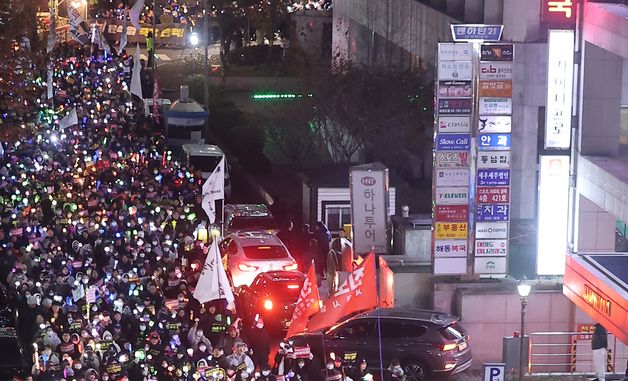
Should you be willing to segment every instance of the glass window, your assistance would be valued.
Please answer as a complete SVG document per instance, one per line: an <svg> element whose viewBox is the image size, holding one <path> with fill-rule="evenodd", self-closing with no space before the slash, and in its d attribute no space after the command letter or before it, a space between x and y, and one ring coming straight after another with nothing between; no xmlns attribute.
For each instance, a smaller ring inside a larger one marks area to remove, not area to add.
<svg viewBox="0 0 628 381"><path fill-rule="evenodd" d="M261 246L244 246L243 249L245 256L250 259L262 260L269 259L279 259L288 257L288 253L283 246L275 245L267 245Z"/></svg>
<svg viewBox="0 0 628 381"><path fill-rule="evenodd" d="M337 338L344 338L348 339L357 338L365 338L374 336L375 321L370 319L358 319L350 322L342 326L337 328L333 334Z"/></svg>
<svg viewBox="0 0 628 381"><path fill-rule="evenodd" d="M417 323L400 320L381 320L381 334L383 338L390 339L413 338L419 337L425 334L427 330L426 327L422 326Z"/></svg>

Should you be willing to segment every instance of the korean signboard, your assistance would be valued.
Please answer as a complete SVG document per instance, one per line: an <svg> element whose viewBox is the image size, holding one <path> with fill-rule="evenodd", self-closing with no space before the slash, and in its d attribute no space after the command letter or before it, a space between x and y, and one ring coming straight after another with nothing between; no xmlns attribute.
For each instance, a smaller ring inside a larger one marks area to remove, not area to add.
<svg viewBox="0 0 628 381"><path fill-rule="evenodd" d="M454 41L484 41L491 42L500 41L503 30L503 25L470 24L452 24L451 27L452 36Z"/></svg>
<svg viewBox="0 0 628 381"><path fill-rule="evenodd" d="M468 151L437 151L435 155L436 168L469 168L469 163L470 155Z"/></svg>
<svg viewBox="0 0 628 381"><path fill-rule="evenodd" d="M438 73L438 80L472 80L472 65L471 61L443 61L439 62Z"/></svg>
<svg viewBox="0 0 628 381"><path fill-rule="evenodd" d="M439 114L443 115L454 114L467 114L471 113L472 107L472 102L471 98L438 98L438 110Z"/></svg>
<svg viewBox="0 0 628 381"><path fill-rule="evenodd" d="M509 98L512 97L512 80L481 80L479 83L479 97L505 97Z"/></svg>
<svg viewBox="0 0 628 381"><path fill-rule="evenodd" d="M508 62L484 62L480 64L480 80L512 80L512 63Z"/></svg>
<svg viewBox="0 0 628 381"><path fill-rule="evenodd" d="M476 240L475 245L475 252L476 256L506 256L508 251L508 240L504 239L488 239L486 240Z"/></svg>
<svg viewBox="0 0 628 381"><path fill-rule="evenodd" d="M509 205L501 204L490 204L488 205L477 205L476 216L476 220L480 222L503 221L509 221Z"/></svg>
<svg viewBox="0 0 628 381"><path fill-rule="evenodd" d="M477 186L503 186L510 185L510 169L478 169L477 174Z"/></svg>
<svg viewBox="0 0 628 381"><path fill-rule="evenodd" d="M508 238L508 222L477 222L475 228L475 239L504 239Z"/></svg>
<svg viewBox="0 0 628 381"><path fill-rule="evenodd" d="M470 134L438 134L437 143L437 150L444 151L453 151L470 150Z"/></svg>
<svg viewBox="0 0 628 381"><path fill-rule="evenodd" d="M500 116L484 115L480 115L479 120L478 131L481 133L510 133L512 129L511 130L512 116Z"/></svg>
<svg viewBox="0 0 628 381"><path fill-rule="evenodd" d="M457 221L467 221L469 217L468 205L437 205L435 208L435 213L434 218L438 221L448 222Z"/></svg>
<svg viewBox="0 0 628 381"><path fill-rule="evenodd" d="M512 110L512 102L511 98L501 98L483 97L479 97L479 113L485 115L490 115L511 114Z"/></svg>
<svg viewBox="0 0 628 381"><path fill-rule="evenodd" d="M511 134L506 134L490 133L488 134L480 134L478 141L478 148L481 150L510 150L511 144Z"/></svg>
<svg viewBox="0 0 628 381"><path fill-rule="evenodd" d="M468 204L469 200L469 191L468 187L437 187L435 193L435 203L438 205L464 205Z"/></svg>
<svg viewBox="0 0 628 381"><path fill-rule="evenodd" d="M473 57L473 48L471 43L440 43L438 46L438 57L439 61L471 61Z"/></svg>
<svg viewBox="0 0 628 381"><path fill-rule="evenodd" d="M469 116L442 116L438 118L438 133L450 133L469 132L471 123Z"/></svg>
<svg viewBox="0 0 628 381"><path fill-rule="evenodd" d="M545 138L544 147L550 149L569 149L571 141L572 95L573 76L574 36L574 30L549 30L548 47L547 102L546 111Z"/></svg>
<svg viewBox="0 0 628 381"><path fill-rule="evenodd" d="M476 187L476 197L478 204L507 204L510 202L509 187Z"/></svg>
<svg viewBox="0 0 628 381"><path fill-rule="evenodd" d="M358 253L367 253L371 251L378 253L386 253L388 244L387 227L388 218L387 213L388 191L388 169L380 163L374 163L350 167L350 189L354 251Z"/></svg>
<svg viewBox="0 0 628 381"><path fill-rule="evenodd" d="M185 24L156 24L156 31L155 42L160 44L181 45L186 45L189 43L186 37L187 28ZM127 25L127 37L129 43L145 43L148 33L152 31L152 25L142 25L140 31L131 25ZM122 21L116 20L107 20L106 25L98 25L105 30L103 31L106 37L110 41L119 41L122 35Z"/></svg>
<svg viewBox="0 0 628 381"><path fill-rule="evenodd" d="M466 257L468 253L467 244L467 240L436 240L434 249L436 257Z"/></svg>
<svg viewBox="0 0 628 381"><path fill-rule="evenodd" d="M435 222L435 239L466 239L468 234L468 223L464 222Z"/></svg>
<svg viewBox="0 0 628 381"><path fill-rule="evenodd" d="M467 186L469 183L469 168L457 168L455 169L437 169L435 173L436 173L436 186Z"/></svg>
<svg viewBox="0 0 628 381"><path fill-rule="evenodd" d="M439 81L438 88L438 97L472 97L472 86L471 81L452 81Z"/></svg>
<svg viewBox="0 0 628 381"><path fill-rule="evenodd" d="M497 44L492 45L482 45L480 49L480 61L513 61L514 53L514 45Z"/></svg>
<svg viewBox="0 0 628 381"><path fill-rule="evenodd" d="M482 151L478 152L477 159L477 168L493 168L506 169L510 168L511 162L511 155L510 151L490 152Z"/></svg>
<svg viewBox="0 0 628 381"><path fill-rule="evenodd" d="M485 274L499 275L501 276L507 274L507 261L506 257L476 257L474 261L474 268L476 273Z"/></svg>
<svg viewBox="0 0 628 381"><path fill-rule="evenodd" d="M576 23L576 0L541 0L541 20L543 24L550 27L569 28L573 28Z"/></svg>

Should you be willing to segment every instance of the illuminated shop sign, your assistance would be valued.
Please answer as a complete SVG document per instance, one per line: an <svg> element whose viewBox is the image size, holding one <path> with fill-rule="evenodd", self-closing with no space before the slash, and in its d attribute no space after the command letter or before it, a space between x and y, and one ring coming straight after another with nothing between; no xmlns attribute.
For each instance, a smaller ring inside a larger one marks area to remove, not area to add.
<svg viewBox="0 0 628 381"><path fill-rule="evenodd" d="M541 16L543 24L552 27L571 27L575 26L576 16L576 2L573 0L541 0Z"/></svg>
<svg viewBox="0 0 628 381"><path fill-rule="evenodd" d="M585 301L592 307L601 313L607 316L611 316L611 300L603 296L599 293L593 289L592 289L590 285L586 284L584 286L584 292L582 296Z"/></svg>

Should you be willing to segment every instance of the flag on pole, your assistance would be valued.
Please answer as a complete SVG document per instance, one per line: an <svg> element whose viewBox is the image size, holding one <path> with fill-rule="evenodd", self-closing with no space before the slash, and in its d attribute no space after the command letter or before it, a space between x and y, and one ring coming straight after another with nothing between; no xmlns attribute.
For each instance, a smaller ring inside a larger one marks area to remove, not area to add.
<svg viewBox="0 0 628 381"><path fill-rule="evenodd" d="M214 223L216 215L215 206L215 200L224 200L224 155L217 166L202 187L202 202L201 204L209 219L210 224Z"/></svg>
<svg viewBox="0 0 628 381"><path fill-rule="evenodd" d="M56 10L54 6L54 2L52 2L51 1L49 10L50 14L50 28L47 40L47 53L49 53L54 49L56 42Z"/></svg>
<svg viewBox="0 0 628 381"><path fill-rule="evenodd" d="M133 67L131 79L130 90L131 94L137 95L140 99L144 99L143 98L141 83L141 69L140 54L140 50L139 43L137 43L136 48L136 52L133 58Z"/></svg>
<svg viewBox="0 0 628 381"><path fill-rule="evenodd" d="M156 70L153 74L154 79L153 86L153 92L152 99L153 97L152 109L153 119L156 124L158 123L159 119L159 101L161 94L160 83L157 74Z"/></svg>
<svg viewBox="0 0 628 381"><path fill-rule="evenodd" d="M361 265L355 269L339 287L336 293L326 300L320 311L312 316L307 325L307 331L314 331L334 325L343 318L353 313L374 308L377 306L377 291L375 265L374 254L369 254Z"/></svg>
<svg viewBox="0 0 628 381"><path fill-rule="evenodd" d="M53 98L54 94L53 93L53 69L51 68L50 67L47 71L47 85L46 83L47 89L47 99L49 99Z"/></svg>
<svg viewBox="0 0 628 381"><path fill-rule="evenodd" d="M224 269L222 259L219 252L217 240L214 239L209 249L204 266L195 289L193 295L200 303L204 303L215 300L222 299L226 299L229 305L234 305L234 296L229 284L228 278Z"/></svg>
<svg viewBox="0 0 628 381"><path fill-rule="evenodd" d="M385 259L382 256L378 257L379 265L379 307L386 308L390 308L394 307L394 274L388 265Z"/></svg>
<svg viewBox="0 0 628 381"><path fill-rule="evenodd" d="M100 49L108 53L110 52L110 47L105 37L101 32L98 26L94 24L92 32L92 36L91 43L93 44L97 44L99 48Z"/></svg>
<svg viewBox="0 0 628 381"><path fill-rule="evenodd" d="M122 51L126 46L128 42L127 29L127 10L125 6L123 13L122 26L122 34L120 40L119 49L119 53L123 52Z"/></svg>
<svg viewBox="0 0 628 381"><path fill-rule="evenodd" d="M75 108L72 109L72 110L59 121L59 126L60 130L62 130L66 128L71 126L76 125L79 123L77 113Z"/></svg>
<svg viewBox="0 0 628 381"><path fill-rule="evenodd" d="M286 338L305 331L309 317L313 315L319 311L319 302L320 298L318 289L314 262L312 261L301 289L301 292L295 307L290 325L286 335Z"/></svg>
<svg viewBox="0 0 628 381"><path fill-rule="evenodd" d="M140 16L144 9L144 6L145 0L137 0L129 12L129 16L131 23L138 31L141 29L141 25L139 20Z"/></svg>
<svg viewBox="0 0 628 381"><path fill-rule="evenodd" d="M67 1L68 16L69 28L72 39L78 42L83 45L89 44L90 38L89 28L83 18L80 14L77 9L72 6L70 1Z"/></svg>

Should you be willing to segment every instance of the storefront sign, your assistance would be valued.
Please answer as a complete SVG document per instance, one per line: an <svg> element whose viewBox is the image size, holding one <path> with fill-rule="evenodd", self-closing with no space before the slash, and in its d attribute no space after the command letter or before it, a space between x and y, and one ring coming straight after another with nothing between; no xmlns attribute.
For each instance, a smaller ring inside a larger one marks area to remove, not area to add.
<svg viewBox="0 0 628 381"><path fill-rule="evenodd" d="M480 63L480 80L512 80L512 63L508 62L489 62L487 63Z"/></svg>
<svg viewBox="0 0 628 381"><path fill-rule="evenodd" d="M436 187L435 196L435 203L438 205L465 205L469 203L469 191L468 187Z"/></svg>
<svg viewBox="0 0 628 381"><path fill-rule="evenodd" d="M469 213L468 215L469 209L468 205L436 205L434 217L436 221L448 222L455 221L468 221Z"/></svg>
<svg viewBox="0 0 628 381"><path fill-rule="evenodd" d="M468 43L439 43L438 48L438 61L471 61L473 51L472 44Z"/></svg>
<svg viewBox="0 0 628 381"><path fill-rule="evenodd" d="M595 328L594 324L577 324L576 332L579 332L584 333L579 335L575 338L578 340L590 340L592 339L592 335L595 329Z"/></svg>
<svg viewBox="0 0 628 381"><path fill-rule="evenodd" d="M452 223L448 222L435 222L435 239L466 239L468 234L468 223L464 222L456 222Z"/></svg>
<svg viewBox="0 0 628 381"><path fill-rule="evenodd" d="M478 204L508 204L510 201L509 193L510 187L476 187L476 197Z"/></svg>
<svg viewBox="0 0 628 381"><path fill-rule="evenodd" d="M479 82L479 97L503 97L512 98L512 80L484 80Z"/></svg>
<svg viewBox="0 0 628 381"><path fill-rule="evenodd" d="M472 65L471 61L440 61L438 65L438 80L472 80Z"/></svg>
<svg viewBox="0 0 628 381"><path fill-rule="evenodd" d="M480 57L481 61L513 61L514 53L514 45L498 44L493 45L481 45L480 52Z"/></svg>
<svg viewBox="0 0 628 381"><path fill-rule="evenodd" d="M438 132L443 133L450 133L469 132L471 123L469 116L440 116L438 119Z"/></svg>
<svg viewBox="0 0 628 381"><path fill-rule="evenodd" d="M612 303L610 299L595 289L589 284L584 284L584 292L582 298L592 307L599 312L607 316L611 316L611 309Z"/></svg>
<svg viewBox="0 0 628 381"><path fill-rule="evenodd" d="M506 169L510 168L511 160L511 155L510 151L502 151L496 152L485 151L478 152L477 159L477 168L487 168Z"/></svg>
<svg viewBox="0 0 628 381"><path fill-rule="evenodd" d="M438 97L472 97L472 81L439 81L438 88Z"/></svg>
<svg viewBox="0 0 628 381"><path fill-rule="evenodd" d="M479 169L477 172L477 186L503 186L510 185L510 169Z"/></svg>
<svg viewBox="0 0 628 381"><path fill-rule="evenodd" d="M502 221L509 221L509 205L499 204L490 204L488 205L477 205L476 210L476 217L477 221L481 222Z"/></svg>
<svg viewBox="0 0 628 381"><path fill-rule="evenodd" d="M576 23L576 5L577 1L573 0L541 0L541 19L543 24L550 27L573 28Z"/></svg>
<svg viewBox="0 0 628 381"><path fill-rule="evenodd" d="M512 114L512 102L511 98L501 98L483 97L479 97L479 113L485 115L491 115Z"/></svg>
<svg viewBox="0 0 628 381"><path fill-rule="evenodd" d="M356 253L366 253L372 251L379 253L387 252L387 211L388 189L388 168L375 167L371 164L350 167L350 190L354 249Z"/></svg>
<svg viewBox="0 0 628 381"><path fill-rule="evenodd" d="M484 115L480 115L479 120L478 131L481 133L510 133L512 120L511 116L500 116Z"/></svg>
<svg viewBox="0 0 628 381"><path fill-rule="evenodd" d="M476 274L491 275L505 275L507 272L507 257L476 257L474 261L474 271Z"/></svg>
<svg viewBox="0 0 628 381"><path fill-rule="evenodd" d="M437 150L442 151L468 151L470 148L470 134L437 134Z"/></svg>
<svg viewBox="0 0 628 381"><path fill-rule="evenodd" d="M475 240L475 256L506 256L508 252L508 240L504 239L495 239L491 240Z"/></svg>
<svg viewBox="0 0 628 381"><path fill-rule="evenodd" d="M501 38L504 26L500 25L472 24L451 24L452 37L454 41L475 41L498 42Z"/></svg>
<svg viewBox="0 0 628 381"><path fill-rule="evenodd" d="M487 134L480 134L478 141L478 148L481 150L510 150L511 144L511 135L507 133L503 134L493 133Z"/></svg>
<svg viewBox="0 0 628 381"><path fill-rule="evenodd" d="M465 186L469 184L469 168L458 168L456 169L438 169L435 171L436 175L436 186Z"/></svg>
<svg viewBox="0 0 628 381"><path fill-rule="evenodd" d="M508 222L476 222L475 237L477 239L503 239L508 238Z"/></svg>
<svg viewBox="0 0 628 381"><path fill-rule="evenodd" d="M557 149L569 149L571 141L571 131L573 79L574 30L549 30L548 49L547 98L544 148Z"/></svg>
<svg viewBox="0 0 628 381"><path fill-rule="evenodd" d="M436 240L434 250L436 257L466 257L468 253L467 250L467 240Z"/></svg>
<svg viewBox="0 0 628 381"><path fill-rule="evenodd" d="M470 114L472 110L472 103L471 98L438 98L438 113L442 115L453 114Z"/></svg>
<svg viewBox="0 0 628 381"><path fill-rule="evenodd" d="M435 158L437 168L468 168L470 155L468 151L436 151Z"/></svg>

